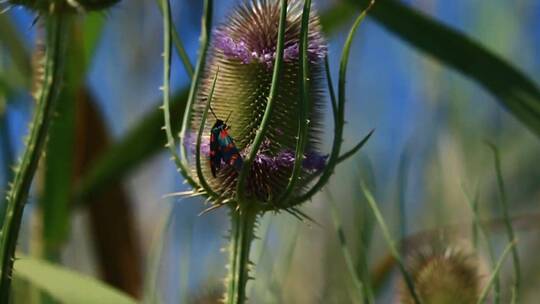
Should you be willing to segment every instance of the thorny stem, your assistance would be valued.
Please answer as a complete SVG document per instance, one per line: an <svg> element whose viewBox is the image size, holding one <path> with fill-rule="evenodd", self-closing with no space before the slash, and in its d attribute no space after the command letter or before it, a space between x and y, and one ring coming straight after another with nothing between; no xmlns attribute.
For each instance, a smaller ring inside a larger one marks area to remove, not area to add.
<svg viewBox="0 0 540 304"><path fill-rule="evenodd" d="M249 260L249 256L251 244L255 236L254 234L258 213L256 209L245 209L237 211L231 209L231 231L229 249L229 253L228 276L226 280L226 286L225 303L230 304L243 304L246 300L246 284L249 279L249 270L251 263Z"/></svg>
<svg viewBox="0 0 540 304"><path fill-rule="evenodd" d="M171 22L172 18L169 0L160 0L162 3L164 34L163 44L164 42L163 61L164 71L162 88L163 92L163 102L162 109L164 113L164 131L165 129L167 139L166 146L170 151L173 159L178 169L183 175L189 184L196 189L200 188L195 180L190 176L189 171L178 155L176 149L176 143L172 131L170 112L170 86L171 64L171 39L172 35L171 30L172 27ZM181 150L182 152L183 140L181 136ZM189 105L189 99L188 101L188 107ZM184 119L184 124L186 123Z"/></svg>
<svg viewBox="0 0 540 304"><path fill-rule="evenodd" d="M194 74L193 67L186 52L182 41L177 31L173 21L171 19L170 23L171 27L171 35L172 41L179 56L183 64L185 70L189 78L192 78ZM165 4L160 0L156 0L157 3L164 18L168 18L165 11L165 5L169 6L169 12L170 10L170 5Z"/></svg>
<svg viewBox="0 0 540 304"><path fill-rule="evenodd" d="M62 75L62 63L65 57L64 53L66 44L65 35L66 24L70 17L60 14L46 16L46 48L43 81L41 89L37 96L38 101L32 121L25 149L19 166L15 173L14 180L7 197L7 209L6 218L3 224L0 242L0 258L2 265L0 277L0 303L9 303L10 291L15 251L24 208L35 172L47 137L49 126L53 116Z"/></svg>
<svg viewBox="0 0 540 304"><path fill-rule="evenodd" d="M182 127L180 133L180 162L177 164L182 172L182 173L187 180L193 180L189 173L186 147L185 142L185 138L188 131L188 126L191 121L193 111L193 107L197 94L202 74L204 70L206 62L207 53L209 46L209 40L211 33L212 20L213 4L213 0L204 0L204 11L202 21L202 25L199 54L197 63L195 73L192 79L189 95L184 114L184 118L182 123ZM215 196L215 193L209 193L209 196Z"/></svg>
<svg viewBox="0 0 540 304"><path fill-rule="evenodd" d="M237 201L239 205L245 205L246 203L245 184L253 162L266 134L270 121L272 115L274 102L278 94L278 87L281 75L283 60L287 11L287 0L281 0L280 3L281 6L276 51L276 58L274 63L274 67L270 92L262 120L251 147L249 154L246 158L238 176L236 191Z"/></svg>

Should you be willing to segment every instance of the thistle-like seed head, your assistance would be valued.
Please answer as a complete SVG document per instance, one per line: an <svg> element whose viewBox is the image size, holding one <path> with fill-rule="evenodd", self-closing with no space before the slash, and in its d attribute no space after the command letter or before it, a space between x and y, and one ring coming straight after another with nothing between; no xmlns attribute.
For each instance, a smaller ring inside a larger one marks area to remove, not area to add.
<svg viewBox="0 0 540 304"><path fill-rule="evenodd" d="M120 0L8 0L9 3L15 6L23 6L29 9L42 13L74 12L89 11L95 11L105 9L117 4Z"/></svg>
<svg viewBox="0 0 540 304"><path fill-rule="evenodd" d="M216 74L215 90L212 98L211 107L216 117L209 115L205 127L201 152L203 163L204 176L214 191L222 197L234 200L238 174L238 167L223 163L215 178L211 174L209 158L210 149L209 145L211 129L215 122L216 118L224 121L231 115L227 123L230 127L228 132L243 159L248 155L266 108L272 82L273 68L276 52L280 7L278 0L249 0L237 7L224 24L220 25L213 33L208 62L194 106L191 122L192 130L198 130ZM300 56L299 47L303 0L289 0L287 13L282 75L278 83L278 90L268 130L262 145L257 153L248 176L245 190L249 199L271 209L275 208L280 204L276 200L283 192L291 176L294 163L299 123L299 105L301 101ZM324 77L324 61L327 51L325 41L322 36L318 18L312 10L310 17L308 36L308 70L310 106L307 114L308 136L300 182L294 190L297 195L301 194L311 177L324 168L327 158L316 151L322 128L322 110L325 96Z"/></svg>
<svg viewBox="0 0 540 304"><path fill-rule="evenodd" d="M425 243L411 252L406 259L406 267L413 280L416 292L422 302L426 304L453 304L457 303L468 304L477 303L479 297L481 286L480 264L476 257L465 248L465 245L457 244L450 245L442 240L436 240ZM406 286L405 282L400 282L400 304L414 304L415 302Z"/></svg>

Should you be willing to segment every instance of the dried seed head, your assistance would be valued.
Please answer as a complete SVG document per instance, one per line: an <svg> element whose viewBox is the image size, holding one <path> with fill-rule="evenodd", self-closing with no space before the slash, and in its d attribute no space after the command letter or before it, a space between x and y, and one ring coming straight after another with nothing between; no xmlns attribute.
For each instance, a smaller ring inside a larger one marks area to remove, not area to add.
<svg viewBox="0 0 540 304"><path fill-rule="evenodd" d="M409 254L406 261L406 267L414 282L416 291L422 303L431 304L450 304L459 303L468 304L477 303L479 296L481 285L480 265L476 257L466 249L465 245L458 244L450 245L441 240L434 240L426 243ZM406 286L405 282L400 282L400 303L405 304L414 304L415 302Z"/></svg>
<svg viewBox="0 0 540 304"><path fill-rule="evenodd" d="M192 130L198 130L215 74L219 71L211 106L217 118L224 120L230 115L228 132L243 158L248 154L265 111L272 81L273 65L275 60L280 8L278 0L251 0L245 2L235 9L226 22L215 30L210 48L209 59L194 106L191 122ZM278 83L278 91L268 129L262 146L257 153L247 180L247 193L249 198L271 208L279 205L274 200L282 194L290 178L295 158L295 151L299 124L298 119L298 108L301 101L299 59L299 39L301 28L302 8L303 0L289 0L287 11L284 57L282 76ZM321 33L318 17L312 10L310 16L308 40L310 107L308 112L309 132L303 163L301 181L294 193L300 194L305 187L308 179L325 166L326 157L316 152L321 133L322 108L325 96L324 83L324 58L327 52L326 45ZM238 169L224 164L220 169L215 179L211 174L209 162L205 162L204 171L205 178L214 190L223 197L234 199ZM207 158L210 132L215 118L210 115L203 136L203 148L200 154Z"/></svg>
<svg viewBox="0 0 540 304"><path fill-rule="evenodd" d="M11 5L18 6L23 6L29 9L42 13L72 12L91 11L103 10L116 4L121 0L8 0Z"/></svg>

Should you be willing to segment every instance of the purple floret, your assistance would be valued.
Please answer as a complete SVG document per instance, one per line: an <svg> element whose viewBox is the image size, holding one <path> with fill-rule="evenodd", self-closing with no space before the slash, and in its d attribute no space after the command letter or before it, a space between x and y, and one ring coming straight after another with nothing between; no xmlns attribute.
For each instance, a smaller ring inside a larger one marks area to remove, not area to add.
<svg viewBox="0 0 540 304"><path fill-rule="evenodd" d="M215 34L215 46L223 52L226 57L240 60L242 63L247 64L251 63L254 58L253 57L252 52L250 52L245 42L241 41L235 41L228 35L221 31L217 30L214 34Z"/></svg>
<svg viewBox="0 0 540 304"><path fill-rule="evenodd" d="M262 144L258 152L255 157L254 163L256 164L258 169L271 174L283 169L292 169L295 161L295 151L288 149L283 150L273 157L269 150L270 142L266 140ZM313 151L311 151L304 154L305 156L302 166L305 171L317 172L325 168L328 155L322 155ZM196 142L197 136L193 133L188 133L185 140L185 146L191 153L195 153ZM201 158L208 157L210 151L209 136L203 136L201 142ZM249 152L249 149L245 149L241 152L242 157L246 157Z"/></svg>
<svg viewBox="0 0 540 304"><path fill-rule="evenodd" d="M217 30L214 32L215 40L215 47L220 50L226 58L231 59L238 60L243 64L249 64L253 62L263 63L269 67L273 66L276 56L276 52L275 47L269 48L265 48L261 50L253 49L245 42L241 40L237 41L229 35L223 30ZM310 63L317 63L324 59L327 53L327 47L322 38L310 40L307 52ZM294 62L299 60L300 56L300 50L298 41L285 46L283 57L285 62Z"/></svg>
<svg viewBox="0 0 540 304"><path fill-rule="evenodd" d="M304 169L314 171L318 171L322 170L326 166L326 162L328 157L328 155L322 155L318 153L314 152L307 152L303 164Z"/></svg>
<svg viewBox="0 0 540 304"><path fill-rule="evenodd" d="M305 157L302 163L302 167L306 170L311 171L319 171L324 169L328 155L322 155L316 152L308 152L304 155ZM295 152L289 149L288 149L279 153L275 158L275 162L277 166L284 168L291 168L294 166L295 158Z"/></svg>

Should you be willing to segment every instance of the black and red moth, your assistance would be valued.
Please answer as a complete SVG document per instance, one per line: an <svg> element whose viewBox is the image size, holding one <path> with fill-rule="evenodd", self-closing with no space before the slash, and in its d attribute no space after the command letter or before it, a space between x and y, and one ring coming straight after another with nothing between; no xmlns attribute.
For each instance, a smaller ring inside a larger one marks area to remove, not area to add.
<svg viewBox="0 0 540 304"><path fill-rule="evenodd" d="M210 139L210 154L209 152L211 171L215 179L217 171L221 168L222 161L238 170L240 169L243 163L243 160L232 138L228 133L229 126L223 121L216 117L216 121L211 130Z"/></svg>

